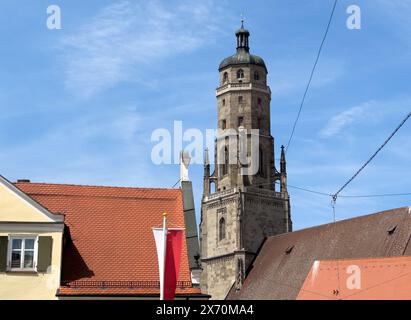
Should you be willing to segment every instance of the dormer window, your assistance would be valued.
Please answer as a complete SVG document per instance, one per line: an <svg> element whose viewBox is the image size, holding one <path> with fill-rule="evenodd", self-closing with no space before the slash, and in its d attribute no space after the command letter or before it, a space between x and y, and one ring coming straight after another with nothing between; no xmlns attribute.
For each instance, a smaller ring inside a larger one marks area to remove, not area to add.
<svg viewBox="0 0 411 320"><path fill-rule="evenodd" d="M49 236L27 235L12 235L0 236L0 272L27 272L48 273L52 263L53 237Z"/></svg>
<svg viewBox="0 0 411 320"><path fill-rule="evenodd" d="M244 73L243 69L239 69L237 72L237 79L239 80L243 80L244 78Z"/></svg>
<svg viewBox="0 0 411 320"><path fill-rule="evenodd" d="M33 236L34 237L11 237L10 242L9 258L9 262L8 266L10 271L35 271L36 267L37 253L37 237Z"/></svg>

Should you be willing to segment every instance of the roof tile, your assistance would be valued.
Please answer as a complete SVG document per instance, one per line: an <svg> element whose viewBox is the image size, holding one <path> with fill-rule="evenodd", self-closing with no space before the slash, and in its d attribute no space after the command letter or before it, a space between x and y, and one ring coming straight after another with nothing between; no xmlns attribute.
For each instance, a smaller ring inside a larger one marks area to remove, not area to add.
<svg viewBox="0 0 411 320"><path fill-rule="evenodd" d="M183 199L181 189L152 189L136 188L89 186L37 183L15 183L17 187L52 212L64 214L71 241L66 242L63 253L63 281L157 281L159 277L156 251L152 228L162 226L162 212L168 212L168 227L184 227ZM184 237L182 252L179 280L191 284L186 242ZM61 287L60 294L70 294L74 289L76 294L96 293L102 290L107 294L107 289L91 288L84 288L76 289ZM130 289L124 288L111 289L115 294L130 294ZM157 289L145 289L131 291L137 293L151 293ZM188 293L197 292L186 289Z"/></svg>

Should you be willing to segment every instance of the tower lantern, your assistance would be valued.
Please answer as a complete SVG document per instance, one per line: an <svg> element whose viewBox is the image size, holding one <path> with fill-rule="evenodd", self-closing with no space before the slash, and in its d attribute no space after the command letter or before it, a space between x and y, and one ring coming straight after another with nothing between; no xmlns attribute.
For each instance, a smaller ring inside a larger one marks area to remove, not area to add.
<svg viewBox="0 0 411 320"><path fill-rule="evenodd" d="M249 51L249 36L250 34L248 30L244 29L243 22L242 20L242 24L240 29L236 32L237 42L237 50L243 49L244 50L247 52Z"/></svg>

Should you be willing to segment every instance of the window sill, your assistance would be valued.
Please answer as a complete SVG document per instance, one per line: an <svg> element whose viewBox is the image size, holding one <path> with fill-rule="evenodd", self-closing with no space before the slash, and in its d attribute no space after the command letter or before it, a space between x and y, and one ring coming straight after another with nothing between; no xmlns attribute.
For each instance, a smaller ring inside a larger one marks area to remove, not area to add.
<svg viewBox="0 0 411 320"><path fill-rule="evenodd" d="M39 273L35 270L7 270L6 273L9 274L37 274Z"/></svg>

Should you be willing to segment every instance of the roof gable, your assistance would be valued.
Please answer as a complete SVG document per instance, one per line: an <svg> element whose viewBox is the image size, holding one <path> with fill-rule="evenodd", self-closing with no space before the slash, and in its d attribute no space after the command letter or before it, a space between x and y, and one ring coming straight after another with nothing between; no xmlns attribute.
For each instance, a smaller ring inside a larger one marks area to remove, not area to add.
<svg viewBox="0 0 411 320"><path fill-rule="evenodd" d="M0 222L17 222L21 223L28 222L46 222L50 223L57 222L61 222L64 220L64 216L51 213L47 209L23 192L2 176L0 176Z"/></svg>

